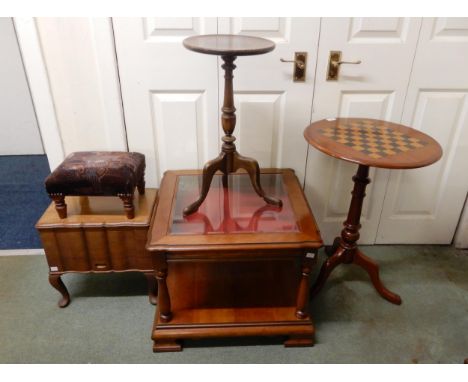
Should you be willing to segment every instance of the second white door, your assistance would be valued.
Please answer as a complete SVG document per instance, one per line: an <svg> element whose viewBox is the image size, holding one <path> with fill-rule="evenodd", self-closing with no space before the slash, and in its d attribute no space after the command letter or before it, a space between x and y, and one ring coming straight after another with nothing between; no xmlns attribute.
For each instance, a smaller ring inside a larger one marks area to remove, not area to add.
<svg viewBox="0 0 468 382"><path fill-rule="evenodd" d="M322 20L312 121L337 117L362 117L382 119L400 123L421 23L420 18L323 18ZM320 226L321 232L325 242L330 243L340 232L348 210L353 185L352 178L358 166L325 155L313 148L309 148L306 176L305 192ZM368 187L362 217L361 243L373 244L375 240L389 174L389 170L371 169L370 176L372 182ZM360 64L341 65L338 81L327 81L327 73L330 51L341 51L343 61L361 61Z"/></svg>

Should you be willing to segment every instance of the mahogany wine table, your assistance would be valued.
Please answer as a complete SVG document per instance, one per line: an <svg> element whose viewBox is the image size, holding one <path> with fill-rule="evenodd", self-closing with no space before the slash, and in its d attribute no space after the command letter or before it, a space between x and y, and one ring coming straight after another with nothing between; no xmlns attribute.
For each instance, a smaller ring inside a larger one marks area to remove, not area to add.
<svg viewBox="0 0 468 382"><path fill-rule="evenodd" d="M389 122L372 119L350 118L338 118L323 120L313 123L305 129L304 134L306 141L319 150L333 157L355 163L359 165L356 175L353 177L354 185L351 202L346 220L340 237L335 238L329 257L322 266L318 277L312 289L311 295L315 296L321 289L332 271L336 266L342 263L348 264L353 263L365 269L369 275L374 286L382 297L395 304L401 304L401 297L388 290L380 280L378 266L376 262L362 253L356 244L359 238L360 220L366 185L370 183L369 175L369 167L375 167L393 169L408 169L428 166L441 158L442 150L439 144L431 137L412 128Z"/></svg>
<svg viewBox="0 0 468 382"><path fill-rule="evenodd" d="M183 210L185 216L196 212L207 196L213 176L219 170L224 174L223 181L227 185L227 176L239 169L243 169L248 172L252 185L257 193L266 203L281 206L282 201L267 195L262 188L260 181L260 169L258 163L255 159L242 156L237 151L234 142L236 138L232 135L235 127L236 121L233 90L233 71L237 66L233 64L237 56L259 55L272 51L275 47L275 43L269 40L252 36L232 35L200 35L186 38L183 43L187 49L200 53L215 55L220 55L224 63L222 67L225 72L225 79L224 100L221 120L225 135L222 139L223 143L221 151L218 157L206 163L203 170L203 178L200 196Z"/></svg>
<svg viewBox="0 0 468 382"><path fill-rule="evenodd" d="M322 245L321 237L300 185L292 170L276 169L262 169L260 177L265 190L283 200L282 207L266 204L257 195L251 186L249 176L245 172L232 174L224 184L224 174L215 174L205 201L195 213L184 218L183 207L198 193L203 180L202 171L167 171L161 183L159 205L153 216L148 237L147 248L152 255L158 286L158 303L152 335L154 351L181 351L181 340L220 337L257 336L286 336L285 346L313 346L314 327L308 311L309 277L316 258L315 253Z"/></svg>

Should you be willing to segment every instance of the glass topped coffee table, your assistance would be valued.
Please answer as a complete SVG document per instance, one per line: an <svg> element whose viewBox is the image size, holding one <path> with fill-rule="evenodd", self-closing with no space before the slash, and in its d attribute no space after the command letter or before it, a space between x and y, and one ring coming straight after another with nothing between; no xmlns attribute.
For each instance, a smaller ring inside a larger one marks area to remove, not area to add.
<svg viewBox="0 0 468 382"><path fill-rule="evenodd" d="M252 187L247 173L235 173L228 177L228 187L224 187L222 173L215 174L205 201L195 213L184 217L183 211L187 202L197 195L202 178L200 170L167 171L161 183L159 204L151 223L147 246L152 255L159 290L157 310L152 335L154 351L177 351L182 349L180 340L220 337L259 336L286 336L285 346L307 346L313 344L314 328L308 309L309 279L315 260L315 253L322 245L320 234L299 182L292 170L270 169L261 171L260 177L265 191L279 196L283 201L282 207L265 204Z"/></svg>

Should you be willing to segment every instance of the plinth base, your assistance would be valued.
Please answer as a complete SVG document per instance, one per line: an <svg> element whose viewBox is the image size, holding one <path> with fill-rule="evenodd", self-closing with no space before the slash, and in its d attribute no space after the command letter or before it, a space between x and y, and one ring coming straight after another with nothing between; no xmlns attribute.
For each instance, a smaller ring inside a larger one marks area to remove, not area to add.
<svg viewBox="0 0 468 382"><path fill-rule="evenodd" d="M295 316L296 307L277 307L273 308L232 308L190 309L173 312L174 316L169 324L161 322L156 314L152 335L154 352L182 351L182 339L198 339L240 337L250 336L255 337L265 337L288 336L284 343L284 347L293 347L314 346L315 329L311 318L299 319Z"/></svg>

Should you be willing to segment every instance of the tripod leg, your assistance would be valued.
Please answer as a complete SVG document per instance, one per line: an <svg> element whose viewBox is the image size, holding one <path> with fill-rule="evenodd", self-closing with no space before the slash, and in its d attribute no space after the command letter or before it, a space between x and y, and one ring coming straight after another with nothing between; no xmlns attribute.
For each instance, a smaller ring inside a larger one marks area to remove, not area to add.
<svg viewBox="0 0 468 382"><path fill-rule="evenodd" d="M394 304L401 305L402 301L400 296L390 291L385 287L380 279L379 274L379 267L377 263L372 259L365 255L359 250L357 250L354 256L353 263L363 268L368 273L375 288L380 295L385 299Z"/></svg>
<svg viewBox="0 0 468 382"><path fill-rule="evenodd" d="M325 247L325 252L327 256L331 256L335 253L338 248L340 241L340 237L336 237L333 242L332 246L328 247L329 246Z"/></svg>
<svg viewBox="0 0 468 382"><path fill-rule="evenodd" d="M255 159L251 158L245 157L235 152L234 155L233 162L234 171L240 168L245 169L248 173L253 187L257 194L264 199L266 203L282 207L282 201L278 199L271 197L267 196L261 186L260 181L260 169L258 163Z"/></svg>
<svg viewBox="0 0 468 382"><path fill-rule="evenodd" d="M203 170L202 186L199 198L194 202L188 206L183 210L183 215L187 216L197 211L198 209L205 199L207 195L214 175L218 170L222 170L224 167L224 163L226 155L223 151L218 157L206 163Z"/></svg>
<svg viewBox="0 0 468 382"><path fill-rule="evenodd" d="M336 266L345 261L346 249L339 247L337 251L323 263L318 276L311 290L310 295L312 298L316 296L320 290L321 290L329 276L332 271Z"/></svg>

